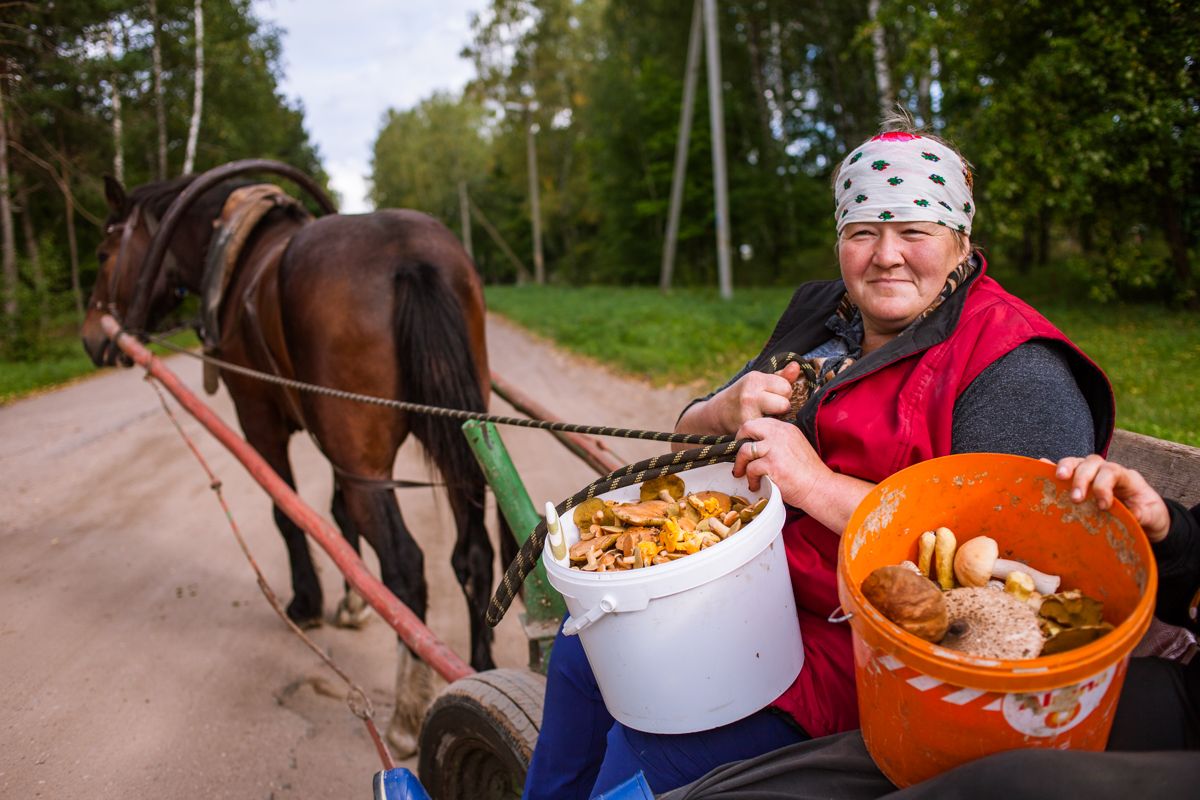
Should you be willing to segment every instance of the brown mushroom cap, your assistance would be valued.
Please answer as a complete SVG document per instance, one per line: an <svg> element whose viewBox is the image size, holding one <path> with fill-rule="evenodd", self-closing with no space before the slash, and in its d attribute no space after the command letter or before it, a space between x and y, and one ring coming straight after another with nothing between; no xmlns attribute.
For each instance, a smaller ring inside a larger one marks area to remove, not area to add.
<svg viewBox="0 0 1200 800"><path fill-rule="evenodd" d="M635 504L622 504L611 507L613 513L620 521L633 526L651 526L660 527L666 523L666 511L669 504L661 500L650 500Z"/></svg>
<svg viewBox="0 0 1200 800"><path fill-rule="evenodd" d="M1031 659L1040 655L1044 639L1037 616L1029 606L1006 593L982 588L960 588L947 592L944 596L950 624L946 634L939 644L940 647L978 657L1010 660Z"/></svg>

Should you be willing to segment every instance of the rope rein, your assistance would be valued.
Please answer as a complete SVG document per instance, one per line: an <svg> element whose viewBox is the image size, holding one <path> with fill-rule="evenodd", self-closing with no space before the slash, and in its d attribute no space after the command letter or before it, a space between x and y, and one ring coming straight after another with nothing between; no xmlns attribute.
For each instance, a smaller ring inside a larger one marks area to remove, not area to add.
<svg viewBox="0 0 1200 800"><path fill-rule="evenodd" d="M146 333L146 338L168 349L246 376L295 390L450 419L475 420L519 427L581 434L699 445L695 448L657 456L626 466L598 479L556 506L556 511L561 516L589 498L648 480L722 462L733 462L740 448L754 440L735 440L733 436L685 434L596 426L508 417L456 409L448 409L338 390L281 377L244 367L170 343L161 337ZM507 612L527 576L533 571L542 552L547 532L546 520L542 519L508 566L487 610L486 620L489 627L495 627ZM800 355L788 352L771 357L768 369L775 373L792 361L800 361Z"/></svg>
<svg viewBox="0 0 1200 800"><path fill-rule="evenodd" d="M151 334L144 334L146 338L168 349L246 376L292 389L341 399L397 409L403 411L465 421L472 420L551 431L696 445L716 445L734 441L732 436L685 434L622 428L583 425L495 415L458 409L449 409L339 390L281 377L231 363L209 355L192 351Z"/></svg>

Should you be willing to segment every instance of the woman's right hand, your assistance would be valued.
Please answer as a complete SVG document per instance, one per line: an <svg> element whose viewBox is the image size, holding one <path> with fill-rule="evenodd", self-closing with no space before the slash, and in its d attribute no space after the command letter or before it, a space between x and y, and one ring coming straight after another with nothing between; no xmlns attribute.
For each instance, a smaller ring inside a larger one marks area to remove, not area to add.
<svg viewBox="0 0 1200 800"><path fill-rule="evenodd" d="M1151 542L1156 543L1166 538L1170 528L1170 513L1162 498L1145 480L1139 472L1109 461L1098 455L1091 455L1084 459L1068 457L1058 461L1056 477L1061 480L1070 480L1072 484L1070 498L1073 503L1082 503L1090 493L1095 497L1097 505L1102 510L1110 508L1114 497L1122 502L1139 522Z"/></svg>
<svg viewBox="0 0 1200 800"><path fill-rule="evenodd" d="M727 435L735 433L747 422L765 417L778 417L789 411L793 383L800 377L800 364L793 362L775 374L751 371L708 400L694 405L686 411L677 424L676 431L682 433Z"/></svg>

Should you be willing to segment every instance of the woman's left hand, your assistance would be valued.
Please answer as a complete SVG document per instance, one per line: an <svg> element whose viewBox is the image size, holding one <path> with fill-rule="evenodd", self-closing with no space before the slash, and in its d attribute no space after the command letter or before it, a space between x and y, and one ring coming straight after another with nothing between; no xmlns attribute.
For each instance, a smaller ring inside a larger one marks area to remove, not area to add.
<svg viewBox="0 0 1200 800"><path fill-rule="evenodd" d="M768 475L778 488L785 503L796 508L805 508L805 503L819 483L832 475L832 471L823 463L807 439L796 426L773 418L762 418L747 422L737 432L736 439L754 439L753 444L743 446L736 457L733 473L735 477L747 476L750 491L759 491L761 476Z"/></svg>

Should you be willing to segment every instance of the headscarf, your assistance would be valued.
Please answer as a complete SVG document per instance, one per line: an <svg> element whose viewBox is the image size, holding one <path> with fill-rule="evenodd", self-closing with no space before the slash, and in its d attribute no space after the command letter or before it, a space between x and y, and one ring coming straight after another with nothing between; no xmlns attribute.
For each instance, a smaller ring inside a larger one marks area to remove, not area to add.
<svg viewBox="0 0 1200 800"><path fill-rule="evenodd" d="M843 161L836 188L836 219L838 233L848 223L885 221L908 222L935 222L970 235L974 211L971 173L962 160L952 149L932 139L907 133L891 132L874 137L856 149Z"/></svg>

